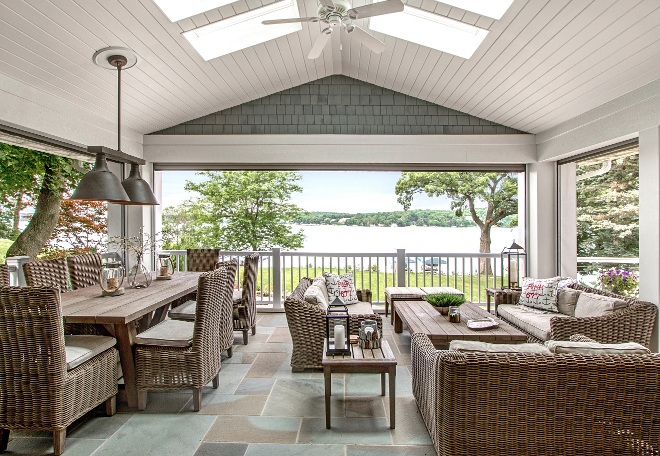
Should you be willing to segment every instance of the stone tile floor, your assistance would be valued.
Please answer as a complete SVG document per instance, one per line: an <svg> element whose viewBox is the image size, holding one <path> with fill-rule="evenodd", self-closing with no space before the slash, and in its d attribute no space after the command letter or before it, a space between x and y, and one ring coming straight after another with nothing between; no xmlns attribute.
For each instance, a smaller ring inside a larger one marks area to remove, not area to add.
<svg viewBox="0 0 660 456"><path fill-rule="evenodd" d="M233 358L223 358L219 389L205 388L201 412L192 412L192 392L149 392L147 410L139 412L118 404L118 414L106 418L102 405L68 428L65 456L151 455L296 456L436 455L431 441L412 395L410 368L410 337L408 333L396 334L384 317L384 333L398 360L396 390L396 429L389 429L389 398L380 396L380 380L378 374L333 374L332 429L325 429L324 387L322 370L291 373L290 362L292 347L285 314L259 314L256 335L250 337L248 345L243 345L241 332L236 334ZM8 454L32 455L53 454L50 433L11 431Z"/></svg>

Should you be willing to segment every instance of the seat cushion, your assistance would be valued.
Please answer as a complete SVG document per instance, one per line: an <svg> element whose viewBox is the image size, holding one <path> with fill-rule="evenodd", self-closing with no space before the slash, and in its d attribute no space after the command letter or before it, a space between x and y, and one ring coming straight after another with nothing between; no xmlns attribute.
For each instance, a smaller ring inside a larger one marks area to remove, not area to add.
<svg viewBox="0 0 660 456"><path fill-rule="evenodd" d="M189 347L192 343L195 322L180 320L166 320L139 334L136 338L136 344L145 345L180 347Z"/></svg>
<svg viewBox="0 0 660 456"><path fill-rule="evenodd" d="M373 309L371 303L367 302L357 302L359 303L347 305L348 310L350 315L357 315L374 314Z"/></svg>
<svg viewBox="0 0 660 456"><path fill-rule="evenodd" d="M551 333L550 322L553 317L557 317L568 318L568 316L560 313L542 313L529 310L522 306L510 304L502 304L497 307L498 316L520 328L525 332L541 340L546 340L550 339Z"/></svg>
<svg viewBox="0 0 660 456"><path fill-rule="evenodd" d="M196 313L196 301L188 301L183 304L170 310L168 314L170 318L178 320L194 321Z"/></svg>
<svg viewBox="0 0 660 456"><path fill-rule="evenodd" d="M385 292L386 300L391 302L392 299L400 300L411 299L420 299L427 294L421 288L417 287L386 287Z"/></svg>
<svg viewBox="0 0 660 456"><path fill-rule="evenodd" d="M462 340L452 340L450 343L449 349L465 353L534 353L551 354L550 350L542 344L538 343L510 344L497 344L478 341Z"/></svg>
<svg viewBox="0 0 660 456"><path fill-rule="evenodd" d="M113 347L116 343L116 339L110 336L90 335L65 335L65 346L67 369L71 370L88 360Z"/></svg>

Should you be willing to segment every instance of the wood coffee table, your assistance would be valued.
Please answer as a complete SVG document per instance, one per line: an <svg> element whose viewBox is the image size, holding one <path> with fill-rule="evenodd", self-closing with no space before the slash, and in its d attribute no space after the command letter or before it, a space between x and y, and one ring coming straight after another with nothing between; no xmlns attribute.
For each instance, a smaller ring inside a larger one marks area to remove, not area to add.
<svg viewBox="0 0 660 456"><path fill-rule="evenodd" d="M381 373L381 395L385 397L385 374L387 373L389 377L390 426L391 430L395 428L395 396L396 360L388 343L383 338L380 349L362 349L358 344L350 344L352 356L327 356L324 345L322 364L324 372L325 388L326 429L331 429L331 409L330 405L331 387L331 373Z"/></svg>
<svg viewBox="0 0 660 456"><path fill-rule="evenodd" d="M418 333L427 334L433 345L447 345L453 340L475 340L494 343L523 343L527 341L527 335L511 325L487 312L476 304L467 302L460 306L461 323L450 323L446 315L441 315L435 308L425 301L398 301L394 311L395 315L394 329L396 333L401 333L405 324L411 334ZM467 327L467 320L493 317L500 324L497 328L482 330L472 330Z"/></svg>

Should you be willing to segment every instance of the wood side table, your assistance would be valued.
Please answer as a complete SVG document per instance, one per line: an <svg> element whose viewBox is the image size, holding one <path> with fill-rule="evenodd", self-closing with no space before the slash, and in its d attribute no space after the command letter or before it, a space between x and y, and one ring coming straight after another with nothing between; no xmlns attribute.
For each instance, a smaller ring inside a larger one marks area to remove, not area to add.
<svg viewBox="0 0 660 456"><path fill-rule="evenodd" d="M352 356L326 356L326 346L324 346L322 364L324 372L325 388L326 429L331 429L331 409L330 405L331 387L331 373L381 373L381 395L385 397L385 373L389 376L390 427L395 429L395 399L396 359L387 341L383 339L380 349L363 349L357 344L350 344Z"/></svg>
<svg viewBox="0 0 660 456"><path fill-rule="evenodd" d="M494 304L494 312L497 316L497 306L500 304L515 304L517 303L521 293L521 290L510 289L490 288L486 288L487 302L487 310L490 314L491 304L491 298L493 298Z"/></svg>

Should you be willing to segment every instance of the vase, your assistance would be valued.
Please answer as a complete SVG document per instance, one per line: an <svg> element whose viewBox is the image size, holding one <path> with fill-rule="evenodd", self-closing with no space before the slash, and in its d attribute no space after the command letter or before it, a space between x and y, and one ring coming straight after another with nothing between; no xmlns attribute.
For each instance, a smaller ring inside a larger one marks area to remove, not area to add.
<svg viewBox="0 0 660 456"><path fill-rule="evenodd" d="M138 257L135 265L133 265L129 272L128 277L129 285L133 288L146 288L151 284L152 278L150 271L146 268L142 262L142 258Z"/></svg>
<svg viewBox="0 0 660 456"><path fill-rule="evenodd" d="M452 323L460 323L460 307L458 306L450 306L449 309L449 321Z"/></svg>

